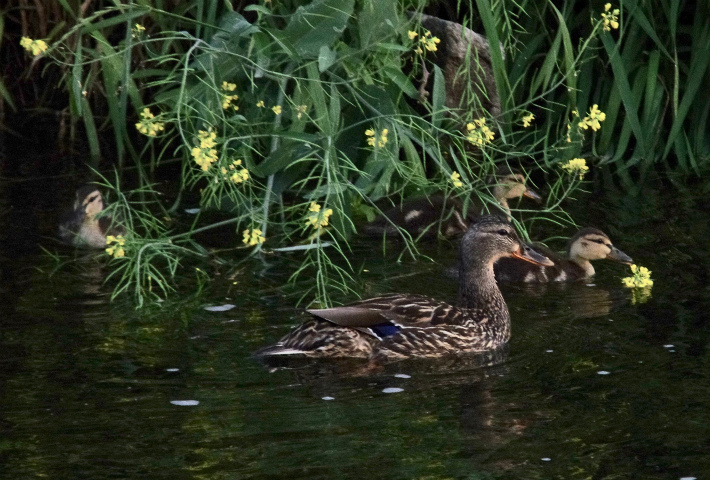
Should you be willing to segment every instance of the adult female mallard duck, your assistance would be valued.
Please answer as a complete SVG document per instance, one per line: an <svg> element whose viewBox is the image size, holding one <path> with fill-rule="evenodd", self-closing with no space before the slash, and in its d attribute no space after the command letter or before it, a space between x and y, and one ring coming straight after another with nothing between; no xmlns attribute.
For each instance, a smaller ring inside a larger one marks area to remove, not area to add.
<svg viewBox="0 0 710 480"><path fill-rule="evenodd" d="M603 232L595 228L583 228L568 241L566 256L562 256L545 247L535 244L533 248L547 256L555 264L551 266L536 266L512 262L504 258L497 262L494 269L496 277L499 281L539 283L584 280L594 275L595 271L590 261L601 259L608 259L617 261L624 264L632 264L634 260L614 246L607 235Z"/></svg>
<svg viewBox="0 0 710 480"><path fill-rule="evenodd" d="M400 205L387 210L363 227L363 234L370 236L394 236L400 233L401 228L414 237L432 238L440 231L444 236L450 237L465 233L469 226L485 209L484 205L474 203L468 206L467 214L464 216L464 204L460 199L441 195L434 195L430 197L420 197L405 201ZM507 201L525 196L539 202L542 197L527 186L525 176L515 171L499 169L496 174L488 177L487 183L492 195L499 205L499 210L510 219L510 208Z"/></svg>
<svg viewBox="0 0 710 480"><path fill-rule="evenodd" d="M510 336L510 318L508 309L494 278L493 265L501 257L513 257L540 265L552 265L551 261L523 244L510 223L498 217L486 215L474 222L461 240L460 265L459 306L454 306L424 296L395 294L381 296L340 307L308 311L314 318L298 326L274 345L257 352L260 356L296 354L315 357L351 357L370 358L376 361L389 361L412 357L435 357L453 353L485 351L495 348L507 342Z"/></svg>
<svg viewBox="0 0 710 480"><path fill-rule="evenodd" d="M106 248L106 238L108 234L119 235L124 233L124 228L114 225L113 217L106 215L97 217L104 209L105 205L101 192L95 186L85 185L77 190L73 210L66 215L59 227L59 237L66 243L78 246L97 248Z"/></svg>

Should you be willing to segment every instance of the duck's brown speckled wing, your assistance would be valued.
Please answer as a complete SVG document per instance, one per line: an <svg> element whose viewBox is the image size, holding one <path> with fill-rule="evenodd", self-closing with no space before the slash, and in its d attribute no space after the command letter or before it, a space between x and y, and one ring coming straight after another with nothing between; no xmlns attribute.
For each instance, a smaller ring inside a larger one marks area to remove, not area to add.
<svg viewBox="0 0 710 480"><path fill-rule="evenodd" d="M423 328L441 325L461 325L461 310L446 303L422 296L393 294L371 298L341 307L307 311L312 315L326 320L341 327L362 328L368 328L386 323L390 323L403 328Z"/></svg>

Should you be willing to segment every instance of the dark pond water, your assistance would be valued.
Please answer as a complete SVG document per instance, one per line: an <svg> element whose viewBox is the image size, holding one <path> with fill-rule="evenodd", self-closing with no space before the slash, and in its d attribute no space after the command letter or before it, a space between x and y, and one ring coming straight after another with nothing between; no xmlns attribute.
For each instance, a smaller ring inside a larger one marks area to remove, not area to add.
<svg viewBox="0 0 710 480"><path fill-rule="evenodd" d="M61 255L79 259L51 274L57 264L37 248L38 243L58 250L48 237L56 210L52 194L34 198L37 191L71 195L66 189L33 183L3 183L0 209L0 478L105 479L375 478L566 479L710 479L710 321L707 200L678 200L675 190L662 197L650 191L637 198L584 196L572 208L579 223L603 226L618 246L652 271L656 284L648 301L636 304L618 279L628 273L624 266L599 262L594 284L554 285L547 288L504 287L513 320L513 337L508 349L496 358L466 358L396 363L366 374L358 363L310 363L272 370L249 356L305 318L294 297L280 287L294 262L287 257L234 272L207 265L212 281L204 297L184 295L138 312L127 301L109 303L110 290L102 283L108 271L100 257L61 249ZM364 241L355 244L353 256L364 270L355 280L363 296L392 291L419 293L454 300L457 289L436 263L396 261L396 244L384 258L378 246ZM454 260L452 244L426 246L424 250L444 267ZM204 306L237 303L237 309L209 313Z"/></svg>

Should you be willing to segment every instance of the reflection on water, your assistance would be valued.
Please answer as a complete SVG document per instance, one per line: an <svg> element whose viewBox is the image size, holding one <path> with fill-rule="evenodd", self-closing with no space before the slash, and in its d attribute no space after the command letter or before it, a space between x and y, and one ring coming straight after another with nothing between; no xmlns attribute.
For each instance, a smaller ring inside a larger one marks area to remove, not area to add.
<svg viewBox="0 0 710 480"><path fill-rule="evenodd" d="M229 272L215 272L206 297L183 295L137 312L126 300L109 305L110 289L103 284L107 271L102 257L64 249L57 253L78 260L61 266L46 256L16 237L0 247L0 478L322 478L415 478L580 479L708 477L707 426L710 421L709 326L707 224L697 219L698 204L678 215L651 215L646 223L638 223L638 213L611 232L620 247L653 271L656 282L648 302L634 305L618 279L627 273L620 265L600 264L594 284L504 285L513 321L511 345L489 355L399 362L368 371L362 362L304 362L267 368L250 354L277 339L306 316L280 286L290 273L291 259L270 259L266 270L240 271L236 286ZM455 257L447 244L423 247L442 265L385 259L367 243L355 246L355 256L365 270L356 280L363 296L393 291L427 294L450 301L456 298L456 286L440 273ZM605 204L596 221L608 226L618 215ZM204 305L237 304L230 311L208 312Z"/></svg>

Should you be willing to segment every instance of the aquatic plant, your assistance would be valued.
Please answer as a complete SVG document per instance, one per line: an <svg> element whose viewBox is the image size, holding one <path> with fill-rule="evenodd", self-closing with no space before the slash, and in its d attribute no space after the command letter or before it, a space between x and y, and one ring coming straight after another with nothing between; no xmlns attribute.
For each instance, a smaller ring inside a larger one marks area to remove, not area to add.
<svg viewBox="0 0 710 480"><path fill-rule="evenodd" d="M236 248L247 248L254 256L265 250L304 251L303 262L293 276L315 271L312 296L327 305L329 290L348 290L348 243L359 219L411 195L439 191L462 196L484 196L484 179L503 163L522 167L526 174L539 169L550 185L548 204L535 218L572 223L559 206L590 170L618 163L617 178L629 189L637 188L655 162L667 161L669 150L682 148L686 165L710 152L702 134L694 144L680 127L691 119L707 124L706 108L690 102L708 65L699 57L690 59L691 84L686 88L673 76L674 89L660 89L661 59L678 58L677 47L650 35L649 22L660 32L669 32L660 15L638 6L584 12L546 2L530 9L531 3L475 1L460 6L479 15L463 23L489 37L492 72L500 99L500 116L477 107L457 111L447 108L444 72L430 60L444 41L421 26L416 13L409 16L395 0L294 0L250 5L237 12L227 3L186 2L180 10L170 12L146 3L109 4L80 16L81 22L50 34L41 60L61 67L74 121L82 121L92 155L100 157L100 128L113 129L118 171L130 157L138 173L139 184L127 192L118 188L118 180L103 183L116 191L124 218L135 220L126 244L132 254L113 259L119 292L131 290L141 302L158 285L165 292L182 255L205 255L205 249L192 240L196 233L233 224ZM178 195L171 207L160 202L152 175L175 157L181 162ZM200 195L200 211L186 231L175 231L168 220L180 214L181 200L188 191ZM674 119L666 148L656 148L663 136L652 137L667 114L661 107L665 91L674 91ZM626 60L644 36L653 50L647 67L634 67ZM482 67L473 53L462 68L461 77ZM216 223L203 220L211 210L230 216ZM428 97L422 98L422 81L431 74ZM670 27L674 39L678 10L661 13L676 16ZM108 122L94 121L104 105ZM636 140L630 161L625 156L633 136ZM426 1L405 7L420 12ZM416 254L416 245L406 242L405 251ZM699 39L709 35L694 23ZM649 102L639 121L640 105ZM610 142L620 128L619 143Z"/></svg>

